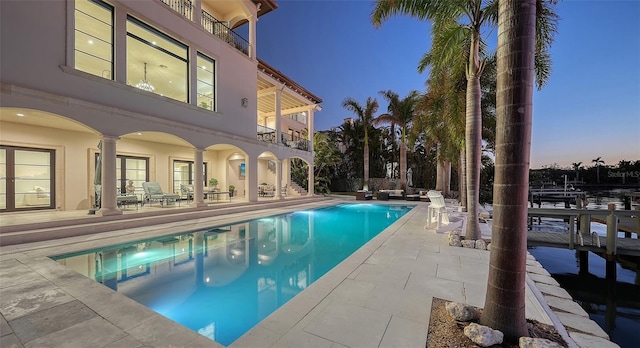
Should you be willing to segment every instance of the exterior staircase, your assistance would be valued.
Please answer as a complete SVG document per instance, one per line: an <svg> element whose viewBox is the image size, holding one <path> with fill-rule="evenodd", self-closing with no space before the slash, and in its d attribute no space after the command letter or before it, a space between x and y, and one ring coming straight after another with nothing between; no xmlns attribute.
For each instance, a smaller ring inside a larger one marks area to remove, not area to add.
<svg viewBox="0 0 640 348"><path fill-rule="evenodd" d="M306 196L308 192L307 191L307 190L303 188L296 183L292 181L291 182L290 186L288 190L290 192L295 192L297 195L302 196Z"/></svg>

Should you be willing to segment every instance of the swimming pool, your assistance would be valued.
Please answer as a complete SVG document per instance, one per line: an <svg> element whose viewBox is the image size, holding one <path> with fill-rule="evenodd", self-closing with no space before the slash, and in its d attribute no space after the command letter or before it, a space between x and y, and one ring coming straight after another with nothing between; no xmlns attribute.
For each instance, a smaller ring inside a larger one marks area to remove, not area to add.
<svg viewBox="0 0 640 348"><path fill-rule="evenodd" d="M326 208L300 211L227 225L214 227L71 254L51 257L59 262L113 289L171 319L225 346L230 344L401 217L415 206L408 205L340 204Z"/></svg>

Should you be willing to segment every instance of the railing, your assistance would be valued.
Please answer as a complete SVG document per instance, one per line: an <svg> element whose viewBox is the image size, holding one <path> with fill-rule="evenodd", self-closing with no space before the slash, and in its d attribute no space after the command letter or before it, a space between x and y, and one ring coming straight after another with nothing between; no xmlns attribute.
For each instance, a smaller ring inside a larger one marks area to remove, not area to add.
<svg viewBox="0 0 640 348"><path fill-rule="evenodd" d="M260 141L268 142L272 143L276 143L276 130L261 125L257 125L257 139Z"/></svg>
<svg viewBox="0 0 640 348"><path fill-rule="evenodd" d="M160 0L165 4L181 15L188 19L192 21L193 19L193 6L191 0Z"/></svg>
<svg viewBox="0 0 640 348"><path fill-rule="evenodd" d="M609 255L613 255L617 254L618 228L619 219L622 217L632 217L638 215L638 211L628 210L615 210L615 207L608 207L611 208L607 210L599 209L567 209L545 208L528 208L529 224L533 224L533 217L543 217L562 218L568 222L569 235L568 248L574 250L576 242L584 246L584 237L590 237L595 240L597 247L600 247L600 240L598 236L594 236L591 231L591 226L592 216L597 216L606 217L607 232L606 239L605 253ZM576 230L576 223L579 227L579 231Z"/></svg>
<svg viewBox="0 0 640 348"><path fill-rule="evenodd" d="M224 41L241 52L248 56L248 52L249 42L235 32L226 24L218 20L213 16L204 10L202 10L202 14L201 23L203 28Z"/></svg>
<svg viewBox="0 0 640 348"><path fill-rule="evenodd" d="M293 136L286 134L281 134L281 143L286 146L289 147L299 149L305 151L309 151L309 140L301 138L302 137Z"/></svg>

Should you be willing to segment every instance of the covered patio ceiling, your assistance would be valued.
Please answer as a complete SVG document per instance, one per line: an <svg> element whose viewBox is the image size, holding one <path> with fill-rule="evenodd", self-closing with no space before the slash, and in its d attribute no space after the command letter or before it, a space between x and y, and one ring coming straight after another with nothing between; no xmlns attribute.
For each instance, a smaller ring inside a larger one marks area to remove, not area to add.
<svg viewBox="0 0 640 348"><path fill-rule="evenodd" d="M322 102L322 99L316 96L279 71L270 66L261 60L259 60L258 69L258 89L257 93L258 101L257 100L258 115L263 117L275 115L275 95L276 91L284 86L281 95L281 114L284 115L296 113L309 110Z"/></svg>

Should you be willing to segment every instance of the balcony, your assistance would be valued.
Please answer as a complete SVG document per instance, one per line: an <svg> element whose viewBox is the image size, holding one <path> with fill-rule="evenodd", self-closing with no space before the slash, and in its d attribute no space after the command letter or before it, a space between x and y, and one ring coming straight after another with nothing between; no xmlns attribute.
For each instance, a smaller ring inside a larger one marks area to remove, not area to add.
<svg viewBox="0 0 640 348"><path fill-rule="evenodd" d="M281 143L286 146L292 148L299 149L305 151L309 151L309 140L294 136L293 136L286 134L281 134Z"/></svg>
<svg viewBox="0 0 640 348"><path fill-rule="evenodd" d="M247 56L249 55L249 42L231 29L226 23L218 20L213 16L204 10L202 11L201 23L204 29L221 39Z"/></svg>
<svg viewBox="0 0 640 348"><path fill-rule="evenodd" d="M191 21L193 21L193 6L191 0L160 0L165 4L171 8L175 11Z"/></svg>
<svg viewBox="0 0 640 348"><path fill-rule="evenodd" d="M221 39L247 56L249 55L249 42L230 28L227 22L220 21L203 9L201 12L201 24L204 29ZM184 17L191 21L194 21L194 7L191 0L160 0L166 5Z"/></svg>
<svg viewBox="0 0 640 348"><path fill-rule="evenodd" d="M309 140L287 134L281 134L281 139L280 144L290 148L293 148L305 151L309 151ZM276 143L276 130L271 128L260 125L257 125L257 140L272 143Z"/></svg>

